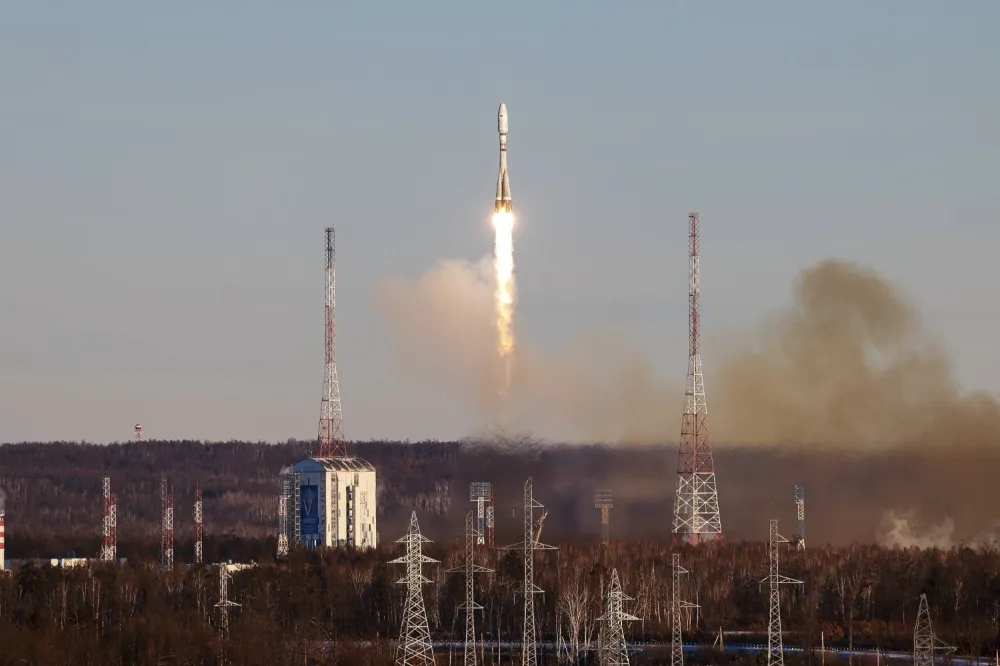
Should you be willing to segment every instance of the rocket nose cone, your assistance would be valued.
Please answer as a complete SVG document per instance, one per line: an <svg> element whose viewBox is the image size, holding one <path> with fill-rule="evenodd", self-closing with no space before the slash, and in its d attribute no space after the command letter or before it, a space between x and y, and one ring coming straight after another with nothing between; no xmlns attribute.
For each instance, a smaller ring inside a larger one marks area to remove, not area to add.
<svg viewBox="0 0 1000 666"><path fill-rule="evenodd" d="M498 115L498 132L506 134L508 130L508 123L507 108L505 103L501 103L499 108Z"/></svg>

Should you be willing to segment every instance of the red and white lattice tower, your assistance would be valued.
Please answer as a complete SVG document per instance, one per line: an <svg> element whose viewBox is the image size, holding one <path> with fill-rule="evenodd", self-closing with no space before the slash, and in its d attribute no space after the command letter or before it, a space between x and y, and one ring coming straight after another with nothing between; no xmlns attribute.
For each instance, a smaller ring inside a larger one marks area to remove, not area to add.
<svg viewBox="0 0 1000 666"><path fill-rule="evenodd" d="M172 488L168 487L165 473L161 478L161 503L162 511L160 564L163 569L172 571L174 560L174 505Z"/></svg>
<svg viewBox="0 0 1000 666"><path fill-rule="evenodd" d="M318 458L346 457L347 449L343 429L341 403L336 365L335 344L335 232L331 226L325 229L326 237L326 271L325 337L326 367L318 435Z"/></svg>
<svg viewBox="0 0 1000 666"><path fill-rule="evenodd" d="M115 495L111 493L111 481L110 477L103 477L103 484L104 513L103 518L103 538L101 554L101 560L113 562L116 558L116 499Z"/></svg>
<svg viewBox="0 0 1000 666"><path fill-rule="evenodd" d="M5 511L2 505L0 505L0 572L4 572L5 568Z"/></svg>
<svg viewBox="0 0 1000 666"><path fill-rule="evenodd" d="M136 423L134 427L135 439L136 442L142 441L142 424Z"/></svg>
<svg viewBox="0 0 1000 666"><path fill-rule="evenodd" d="M196 537L194 550L195 564L203 564L203 511L202 492L199 484L196 490L196 495L194 507L194 517L196 528Z"/></svg>
<svg viewBox="0 0 1000 666"><path fill-rule="evenodd" d="M699 346L700 338L700 317L699 308L700 286L699 215L692 212L689 216L689 362L685 404L678 458L678 479L674 507L673 533L676 540L689 543L720 539L722 534L713 456L707 424L707 407Z"/></svg>

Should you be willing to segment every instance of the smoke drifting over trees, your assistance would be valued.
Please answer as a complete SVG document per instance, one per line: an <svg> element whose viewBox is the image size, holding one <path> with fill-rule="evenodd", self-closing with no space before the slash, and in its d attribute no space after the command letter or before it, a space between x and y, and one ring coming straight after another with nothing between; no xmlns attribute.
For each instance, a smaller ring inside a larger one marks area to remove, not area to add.
<svg viewBox="0 0 1000 666"><path fill-rule="evenodd" d="M758 329L708 361L710 414L726 529L753 534L765 508L790 504L792 484L806 484L808 517L824 524L823 536L834 540L877 537L885 543L901 545L986 538L992 533L1000 492L991 475L1000 465L1000 404L993 395L961 392L945 350L924 333L917 309L876 272L849 262L828 260L803 270L795 282L791 306L765 319ZM581 439L613 443L653 443L672 448L678 436L684 377L656 377L649 358L616 341L576 341L557 356L547 356L520 339L512 392L519 429L537 432L553 421L573 428ZM487 258L475 265L460 261L441 262L415 283L388 279L376 294L406 368L455 391L457 400L473 395L485 423L496 418L491 274ZM668 502L674 481L671 455L662 468L641 471Z"/></svg>

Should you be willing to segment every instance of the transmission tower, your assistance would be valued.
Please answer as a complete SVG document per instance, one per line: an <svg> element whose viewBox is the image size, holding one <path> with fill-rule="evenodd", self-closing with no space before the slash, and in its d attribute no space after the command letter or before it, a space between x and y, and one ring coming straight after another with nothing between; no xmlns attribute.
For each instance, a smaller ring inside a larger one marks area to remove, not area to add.
<svg viewBox="0 0 1000 666"><path fill-rule="evenodd" d="M682 611L698 607L697 605L681 599L682 577L690 572L680 565L680 553L672 553L672 580L671 603L670 609L671 617L671 666L683 666L682 618Z"/></svg>
<svg viewBox="0 0 1000 666"><path fill-rule="evenodd" d="M689 366L677 470L678 478L674 508L673 532L676 540L689 543L722 538L722 534L713 455L707 425L707 407L699 346L700 338L700 314L699 309L700 287L699 220L698 213L690 213L689 218Z"/></svg>
<svg viewBox="0 0 1000 666"><path fill-rule="evenodd" d="M406 564L406 575L396 583L406 585L407 590L396 660L397 666L434 665L433 651L421 585L431 581L422 575L422 564L438 562L422 553L422 544L431 541L421 535L415 511L413 510L407 534L396 542L406 544L406 554L389 563Z"/></svg>
<svg viewBox="0 0 1000 666"><path fill-rule="evenodd" d="M196 564L203 564L203 506L202 491L199 485L196 489L196 495L194 507L194 517L196 529L196 535L194 555Z"/></svg>
<svg viewBox="0 0 1000 666"><path fill-rule="evenodd" d="M241 604L231 601L228 594L228 583L232 577L228 572L226 563L220 563L219 566L220 577L219 582L219 601L215 606L219 608L220 616L220 629L224 634L228 633L229 627L229 608L235 606L240 606Z"/></svg>
<svg viewBox="0 0 1000 666"><path fill-rule="evenodd" d="M116 558L116 497L111 491L111 479L107 476L103 478L103 494L104 504L103 527L103 538L101 556L102 561L114 562Z"/></svg>
<svg viewBox="0 0 1000 666"><path fill-rule="evenodd" d="M493 571L475 563L475 545L482 542L482 534L475 526L473 512L467 512L465 527L465 561L464 566L448 570L451 572L465 572L465 602L458 608L466 610L466 619L464 653L464 666L477 666L474 612L483 608L475 602L474 593L474 574Z"/></svg>
<svg viewBox="0 0 1000 666"><path fill-rule="evenodd" d="M602 543L606 545L610 539L610 509L613 508L612 499L612 491L603 489L595 492L594 505L601 513Z"/></svg>
<svg viewBox="0 0 1000 666"><path fill-rule="evenodd" d="M934 634L931 622L926 594L920 594L919 607L914 629L914 639L913 660L914 666L934 666L934 652L952 652L955 648L940 642Z"/></svg>
<svg viewBox="0 0 1000 666"><path fill-rule="evenodd" d="M335 344L335 232L331 226L325 229L326 239L326 282L325 333L326 367L318 438L319 458L346 457L347 451L343 428L341 403L336 365Z"/></svg>
<svg viewBox="0 0 1000 666"><path fill-rule="evenodd" d="M543 521L547 515L543 505L534 499L533 492L532 478L529 477L524 486L524 537L521 543L505 547L504 550L524 550L524 581L523 585L524 603L524 618L522 638L522 666L537 666L534 595L543 593L543 590L534 584L534 550L555 550L555 547L540 543L540 539ZM537 508L544 509L541 515L535 520L533 511Z"/></svg>
<svg viewBox="0 0 1000 666"><path fill-rule="evenodd" d="M289 551L288 534L288 506L290 498L290 477L284 474L279 477L279 496L278 519L279 517L277 556L282 557L287 556Z"/></svg>
<svg viewBox="0 0 1000 666"><path fill-rule="evenodd" d="M624 602L633 600L624 594L620 585L617 569L612 569L610 581L605 599L604 614L597 620L601 622L599 640L598 659L600 666L629 666L628 648L624 636L623 622L640 619L624 611Z"/></svg>
<svg viewBox="0 0 1000 666"><path fill-rule="evenodd" d="M795 499L797 520L796 529L795 546L797 550L805 550L805 520L804 497L804 487L800 485L795 485Z"/></svg>
<svg viewBox="0 0 1000 666"><path fill-rule="evenodd" d="M477 543L492 548L494 544L494 499L492 486L491 482L470 482L470 501L476 504L477 530Z"/></svg>
<svg viewBox="0 0 1000 666"><path fill-rule="evenodd" d="M780 614L780 586L784 584L805 584L801 581L787 577L779 574L779 557L780 545L789 541L778 533L778 520L769 520L769 541L768 545L769 563L769 576L760 582L769 584L769 613L767 666L783 666L783 651L782 632Z"/></svg>

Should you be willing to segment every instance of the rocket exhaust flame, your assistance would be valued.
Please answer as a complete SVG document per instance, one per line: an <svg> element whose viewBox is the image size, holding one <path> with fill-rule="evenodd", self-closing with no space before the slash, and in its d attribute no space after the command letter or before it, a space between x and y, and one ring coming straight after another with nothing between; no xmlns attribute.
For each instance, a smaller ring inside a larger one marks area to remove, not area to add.
<svg viewBox="0 0 1000 666"><path fill-rule="evenodd" d="M494 214L493 221L495 233L494 263L496 284L495 289L495 309L498 344L497 350L503 366L503 382L500 394L505 397L510 387L513 356L515 345L513 322L515 290L513 250L513 213L500 211Z"/></svg>
<svg viewBox="0 0 1000 666"><path fill-rule="evenodd" d="M500 157L493 222L495 233L494 262L496 286L495 297L495 310L497 334L498 354L503 367L503 376L500 392L501 398L506 399L511 383L513 356L515 344L513 326L514 293L513 224L512 204L507 164L507 145L508 119L506 105L501 103L498 112L498 126Z"/></svg>

